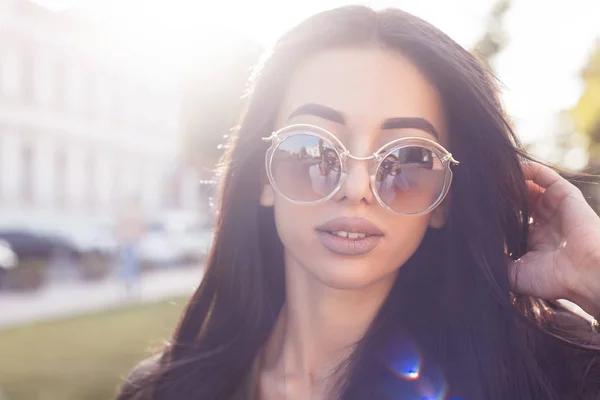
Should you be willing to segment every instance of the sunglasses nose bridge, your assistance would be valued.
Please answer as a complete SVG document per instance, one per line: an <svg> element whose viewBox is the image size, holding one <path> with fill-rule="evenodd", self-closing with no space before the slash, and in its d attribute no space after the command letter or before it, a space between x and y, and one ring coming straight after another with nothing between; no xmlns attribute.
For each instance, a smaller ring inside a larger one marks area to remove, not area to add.
<svg viewBox="0 0 600 400"><path fill-rule="evenodd" d="M340 196L352 200L358 200L363 199L369 202L374 201L374 195L370 177L377 158L376 153L365 157L361 157L353 155L347 150L339 154L344 168L345 177L344 182L340 188Z"/></svg>
<svg viewBox="0 0 600 400"><path fill-rule="evenodd" d="M365 157L361 157L352 155L349 151L347 151L343 153L343 157L345 158L349 158L356 161L368 161L376 158L376 156L375 154L371 154L370 156Z"/></svg>
<svg viewBox="0 0 600 400"><path fill-rule="evenodd" d="M347 150L341 154L342 162L347 165L346 169L348 170L348 162L349 160L357 162L358 165L363 164L363 162L366 162L366 167L369 172L372 173L373 168L377 165L381 158L378 154L374 153L370 155L365 157L361 157L357 156L351 154L350 151Z"/></svg>

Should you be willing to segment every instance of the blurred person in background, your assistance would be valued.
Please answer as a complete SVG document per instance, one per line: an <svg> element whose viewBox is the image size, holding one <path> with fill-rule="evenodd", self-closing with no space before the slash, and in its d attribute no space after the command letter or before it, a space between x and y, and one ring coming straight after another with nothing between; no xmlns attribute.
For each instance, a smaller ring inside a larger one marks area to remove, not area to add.
<svg viewBox="0 0 600 400"><path fill-rule="evenodd" d="M122 282L128 294L139 281L140 270L138 248L139 242L144 232L145 226L145 221L137 197L132 197L119 208L116 220L116 236L119 243L118 270L118 275Z"/></svg>
<svg viewBox="0 0 600 400"><path fill-rule="evenodd" d="M600 221L578 190L553 170L535 162L524 152L502 109L493 76L472 55L430 24L399 10L376 11L360 6L330 10L313 16L284 35L254 77L247 107L227 154L215 240L202 283L190 301L169 346L134 369L117 398L121 400L424 399L530 400L600 399L600 333L592 316L600 313ZM574 313L560 306L559 298L578 304L586 313ZM320 166L319 173L309 173L314 164Z"/></svg>

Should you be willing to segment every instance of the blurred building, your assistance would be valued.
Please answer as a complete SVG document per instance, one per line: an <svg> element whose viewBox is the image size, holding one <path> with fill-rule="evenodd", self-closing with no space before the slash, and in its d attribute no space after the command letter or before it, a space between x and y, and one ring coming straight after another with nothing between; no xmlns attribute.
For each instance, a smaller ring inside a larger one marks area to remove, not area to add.
<svg viewBox="0 0 600 400"><path fill-rule="evenodd" d="M112 216L119 205L125 202L137 201L144 210L151 211L168 206L193 206L193 193L181 198L182 193L190 193L189 188L179 188L177 193L167 193L170 186L166 181L176 170L181 141L180 96L174 77L163 76L134 52L122 46L118 39L86 22L63 13L53 12L24 0L0 0L0 225L35 221L77 218L106 220Z"/></svg>

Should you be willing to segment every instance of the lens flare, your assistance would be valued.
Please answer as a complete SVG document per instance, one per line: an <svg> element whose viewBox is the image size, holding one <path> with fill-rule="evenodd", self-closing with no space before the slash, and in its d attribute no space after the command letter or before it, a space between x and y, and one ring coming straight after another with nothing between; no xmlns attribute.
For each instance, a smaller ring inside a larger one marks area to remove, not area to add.
<svg viewBox="0 0 600 400"><path fill-rule="evenodd" d="M447 398L447 387L444 375L433 360L425 360L415 340L405 334L398 334L386 347L382 359L387 372L381 380L380 389L390 400L443 400Z"/></svg>
<svg viewBox="0 0 600 400"><path fill-rule="evenodd" d="M384 356L385 364L396 376L406 380L414 380L418 379L420 375L422 358L416 343L412 339L405 335L399 335L387 346L386 353Z"/></svg>

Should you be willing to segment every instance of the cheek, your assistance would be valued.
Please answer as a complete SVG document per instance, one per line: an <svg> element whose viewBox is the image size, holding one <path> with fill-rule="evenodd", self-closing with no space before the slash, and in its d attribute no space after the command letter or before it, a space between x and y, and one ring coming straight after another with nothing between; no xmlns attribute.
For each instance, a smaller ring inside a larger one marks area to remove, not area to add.
<svg viewBox="0 0 600 400"><path fill-rule="evenodd" d="M312 225L315 218L315 208L319 206L309 206L297 205L290 202L277 196L274 203L274 208L275 220L278 233L282 242L287 249L301 246L302 247L310 245L312 238L310 234L314 228Z"/></svg>
<svg viewBox="0 0 600 400"><path fill-rule="evenodd" d="M404 263L417 249L421 243L429 226L430 215L424 216L403 216L390 219L387 228L391 257L398 260L400 263Z"/></svg>
<svg viewBox="0 0 600 400"><path fill-rule="evenodd" d="M387 224L386 228L393 234L401 236L408 235L414 235L419 236L420 234L425 232L429 224L432 213L429 213L425 215L400 215L394 214L387 219Z"/></svg>

